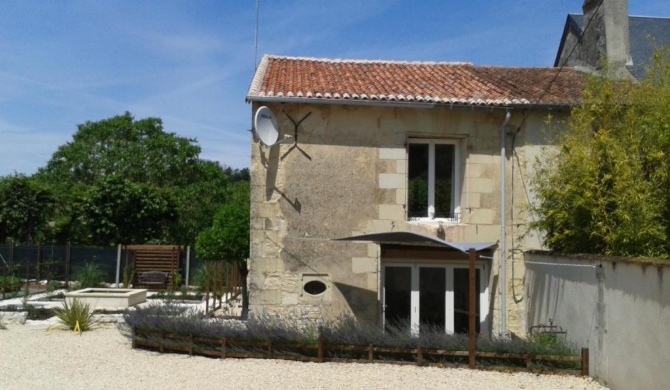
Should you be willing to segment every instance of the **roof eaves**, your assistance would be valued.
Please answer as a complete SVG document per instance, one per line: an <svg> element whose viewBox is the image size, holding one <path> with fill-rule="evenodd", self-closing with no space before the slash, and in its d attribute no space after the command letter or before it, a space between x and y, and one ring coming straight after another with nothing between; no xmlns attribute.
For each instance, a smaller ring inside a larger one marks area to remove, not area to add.
<svg viewBox="0 0 670 390"><path fill-rule="evenodd" d="M535 108L553 110L568 110L577 104L565 103L534 103L524 100L518 100L501 102L497 104L491 101L478 101L462 102L454 101L450 102L444 101L445 102L383 100L341 99L307 98L278 96L266 96L250 95L246 97L247 102L272 103L307 104L341 105L352 106L368 106L402 108L439 108L480 111L491 111L513 109L524 109Z"/></svg>
<svg viewBox="0 0 670 390"><path fill-rule="evenodd" d="M247 95L247 101L249 101L249 96L255 96L259 95L259 92L261 88L263 80L265 76L265 73L268 67L269 62L269 58L266 54L262 59L255 72L254 78L253 78Z"/></svg>

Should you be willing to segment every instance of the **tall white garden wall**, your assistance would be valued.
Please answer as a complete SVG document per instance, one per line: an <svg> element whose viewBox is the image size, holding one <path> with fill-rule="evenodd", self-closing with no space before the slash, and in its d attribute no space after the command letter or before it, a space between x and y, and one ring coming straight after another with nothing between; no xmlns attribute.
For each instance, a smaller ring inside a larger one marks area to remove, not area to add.
<svg viewBox="0 0 670 390"><path fill-rule="evenodd" d="M670 385L670 278L670 261L629 259L580 255L576 256L556 255L545 252L527 252L525 256L526 276L527 326L553 323L567 331L567 340L590 349L590 373L595 379L613 389L667 389Z"/></svg>

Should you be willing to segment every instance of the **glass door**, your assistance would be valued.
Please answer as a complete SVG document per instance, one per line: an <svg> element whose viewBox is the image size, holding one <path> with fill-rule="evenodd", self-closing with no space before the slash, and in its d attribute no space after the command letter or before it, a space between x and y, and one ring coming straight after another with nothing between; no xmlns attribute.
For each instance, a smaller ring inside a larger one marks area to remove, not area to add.
<svg viewBox="0 0 670 390"><path fill-rule="evenodd" d="M422 329L440 329L448 333L468 333L469 285L469 270L461 266L409 263L383 265L383 289L382 302L384 327L397 326L411 329L412 334L419 334ZM487 292L488 287L480 267L476 271L476 298L477 332L484 330L488 307Z"/></svg>

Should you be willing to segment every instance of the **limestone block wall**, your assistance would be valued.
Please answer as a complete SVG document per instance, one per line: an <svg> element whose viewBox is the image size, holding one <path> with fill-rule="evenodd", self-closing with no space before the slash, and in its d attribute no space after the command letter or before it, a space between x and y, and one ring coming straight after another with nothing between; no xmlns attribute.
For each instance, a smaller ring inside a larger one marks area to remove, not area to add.
<svg viewBox="0 0 670 390"><path fill-rule="evenodd" d="M287 143L267 148L254 139L252 146L251 185L251 250L248 280L251 312L273 314L303 319L333 319L343 315L353 315L360 319L376 322L380 321L380 268L379 249L376 244L341 242L332 239L379 231L406 230L436 235L440 224L433 221L406 221L407 190L407 142L409 138L446 138L456 141L459 152L459 169L461 221L442 225L447 241L495 242L500 239L500 128L505 112L353 106L269 104L279 121L281 133L296 137L293 122L306 117L297 130L297 144ZM493 262L490 284L494 333L499 317L498 252ZM325 294L308 295L302 287L309 278L316 278L327 287ZM524 128L541 126L545 112L528 117ZM518 153L523 156L535 146L526 143L521 131ZM518 324L509 324L516 332L524 329L523 316L517 314ZM511 298L507 300L511 313L524 305ZM512 229L511 225L508 229L508 248L512 248ZM517 177L518 184L514 190L522 189L522 181ZM521 122L522 115L512 119ZM512 295L508 284L508 296Z"/></svg>

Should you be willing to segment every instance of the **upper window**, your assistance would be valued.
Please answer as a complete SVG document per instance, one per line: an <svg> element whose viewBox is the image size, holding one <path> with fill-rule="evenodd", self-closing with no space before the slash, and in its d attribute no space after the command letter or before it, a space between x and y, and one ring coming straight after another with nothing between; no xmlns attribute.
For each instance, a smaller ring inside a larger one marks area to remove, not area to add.
<svg viewBox="0 0 670 390"><path fill-rule="evenodd" d="M408 218L413 219L447 219L453 221L460 220L460 215L459 199L460 187L457 181L458 149L455 141L437 140L410 140L408 148Z"/></svg>

